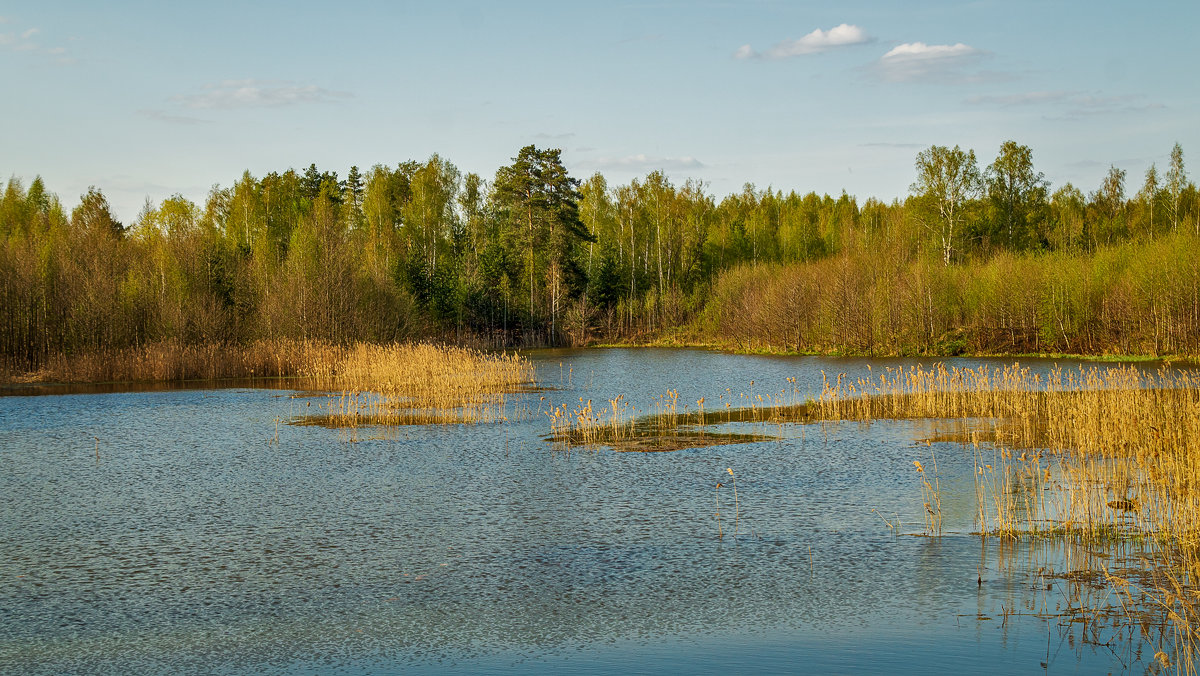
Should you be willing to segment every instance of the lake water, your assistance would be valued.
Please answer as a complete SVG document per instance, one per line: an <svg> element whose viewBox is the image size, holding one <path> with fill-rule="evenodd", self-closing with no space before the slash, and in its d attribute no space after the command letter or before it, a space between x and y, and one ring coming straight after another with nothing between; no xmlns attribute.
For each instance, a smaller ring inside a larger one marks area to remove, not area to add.
<svg viewBox="0 0 1200 676"><path fill-rule="evenodd" d="M344 431L284 424L323 402L279 389L234 388L0 397L0 673L478 673L741 672L926 673L932 671L1090 673L1146 669L1156 648L1133 638L1089 630L1060 613L1089 591L1045 576L1046 568L1071 569L1107 553L1049 543L1008 543L975 535L971 450L952 443L922 443L937 431L937 420L738 427L777 437L768 441L659 453L554 449L545 415L506 424L360 429L353 442ZM612 350L533 352L545 392L521 395L532 409L622 394L643 412L666 388L678 388L681 403L745 392L779 392L793 376L803 392L819 393L822 371L857 375L914 361L734 356L691 350ZM946 536L924 538L921 490L912 460L928 463L935 452L942 481ZM1011 361L956 359L954 366L1005 365ZM1021 362L1036 370L1073 362ZM737 474L736 514L727 467Z"/></svg>

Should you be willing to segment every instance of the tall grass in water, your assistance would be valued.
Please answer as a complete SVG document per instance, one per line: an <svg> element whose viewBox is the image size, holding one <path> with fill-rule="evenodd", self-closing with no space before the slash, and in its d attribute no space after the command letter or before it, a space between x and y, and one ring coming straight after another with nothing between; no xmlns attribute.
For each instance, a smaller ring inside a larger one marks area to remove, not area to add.
<svg viewBox="0 0 1200 676"><path fill-rule="evenodd" d="M528 359L515 354L491 354L463 348L422 344L401 344L383 345L359 344L346 349L338 360L315 362L303 374L316 388L342 392L330 398L326 415L313 418L310 422L342 427L369 424L377 425L494 422L508 419L507 395L532 383L535 376L534 368Z"/></svg>
<svg viewBox="0 0 1200 676"><path fill-rule="evenodd" d="M821 398L809 406L812 417L859 420L875 418L973 418L989 424L990 456L980 448L980 432L973 431L958 440L974 448L978 517L982 534L1015 537L1061 536L1095 544L1139 537L1155 544L1139 579L1139 605L1127 604L1130 622L1136 624L1150 612L1162 614L1171 628L1171 660L1178 669L1193 674L1195 651L1200 645L1200 379L1193 373L1163 369L1151 374L1129 367L1057 369L1043 377L1017 365L1003 369L952 369L940 365L933 368L897 369L872 379L826 381ZM1129 581L1108 575L1114 590L1123 593Z"/></svg>
<svg viewBox="0 0 1200 676"><path fill-rule="evenodd" d="M940 365L933 368L896 369L871 380L827 382L821 398L808 406L812 418L863 420L874 418L973 418L991 422L997 463L977 456L977 473L999 492L1011 492L1019 485L1034 487L1055 483L1066 488L1062 519L1074 527L1106 532L1116 526L1134 526L1192 546L1200 546L1200 378L1188 371L1147 373L1131 367L1056 369L1044 377L1016 365L1002 369L949 369ZM1045 514L1046 495L1033 495L1020 505L1029 514ZM1002 466L1010 475L996 477ZM1000 512L1017 510L1016 503ZM977 436L962 441L978 443Z"/></svg>
<svg viewBox="0 0 1200 676"><path fill-rule="evenodd" d="M928 473L920 461L912 461L921 479L924 514L927 534L940 535L942 531L942 515L940 481L937 471L936 457L934 457L932 464L933 469L932 476Z"/></svg>
<svg viewBox="0 0 1200 676"><path fill-rule="evenodd" d="M591 400L578 399L578 404L562 404L543 411L550 421L551 439L565 447L596 445L620 446L629 450L671 450L696 446L758 440L758 435L705 432L704 427L726 423L807 422L806 406L799 399L800 391L795 378L786 378L789 387L770 394L753 394L753 381L750 395L743 393L734 394L728 387L718 400L725 407L707 411L705 397L696 400L697 411L694 415L679 403L681 393L676 389L670 389L652 399L648 409L639 417L637 408L630 406L623 395L607 401L607 405L595 406ZM732 402L744 400L748 405L732 408Z"/></svg>
<svg viewBox="0 0 1200 676"><path fill-rule="evenodd" d="M636 409L630 406L622 394L607 401L607 405L598 409L593 407L592 400L579 399L579 405L572 407L567 404L552 407L549 411L543 413L549 417L552 437L568 446L579 445L593 445L624 440L633 436L636 417Z"/></svg>

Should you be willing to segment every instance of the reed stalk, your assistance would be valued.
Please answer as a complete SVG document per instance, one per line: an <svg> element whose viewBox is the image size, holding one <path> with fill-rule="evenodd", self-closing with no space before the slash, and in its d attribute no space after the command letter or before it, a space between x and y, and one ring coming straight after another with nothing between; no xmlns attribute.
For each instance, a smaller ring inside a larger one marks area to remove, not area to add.
<svg viewBox="0 0 1200 676"><path fill-rule="evenodd" d="M732 485L735 498L735 530L734 537L736 538L739 533L740 515L740 511L738 499L738 493L736 483L736 476L731 468L727 468L727 471L731 477Z"/></svg>

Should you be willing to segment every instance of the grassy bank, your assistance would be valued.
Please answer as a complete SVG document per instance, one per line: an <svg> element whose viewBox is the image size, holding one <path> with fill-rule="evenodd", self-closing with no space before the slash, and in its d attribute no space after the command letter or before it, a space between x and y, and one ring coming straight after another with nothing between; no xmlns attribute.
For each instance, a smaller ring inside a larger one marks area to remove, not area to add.
<svg viewBox="0 0 1200 676"><path fill-rule="evenodd" d="M417 395L424 387L436 385L444 391L457 392L468 382L481 381L487 386L532 379L532 370L527 361L500 353L493 354L468 348L416 343L366 344L336 344L326 340L258 340L246 344L220 343L187 344L171 340L136 347L84 350L71 354L54 354L37 371L0 370L0 384L155 382L199 380L267 378L301 378L314 387L346 391L371 390L398 396Z"/></svg>
<svg viewBox="0 0 1200 676"><path fill-rule="evenodd" d="M302 376L336 363L346 349L325 341L299 340L258 340L246 344L214 343L186 344L176 339L138 346L115 349L87 349L69 353L55 353L46 358L36 371L21 371L12 367L0 372L0 383L85 383L171 381L241 378L273 378Z"/></svg>
<svg viewBox="0 0 1200 676"><path fill-rule="evenodd" d="M948 355L929 352L911 351L882 351L862 352L844 349L818 350L814 349L798 350L783 346L737 340L703 340L697 337L687 338L657 336L635 341L593 343L587 347L602 349L611 348L670 348L707 350L733 354L771 356L820 356L842 358L942 358ZM972 358L1074 360L1102 363L1135 363L1158 362L1182 364L1200 364L1200 356L1181 354L1101 354L1046 352L979 352L975 353L961 353L953 356Z"/></svg>

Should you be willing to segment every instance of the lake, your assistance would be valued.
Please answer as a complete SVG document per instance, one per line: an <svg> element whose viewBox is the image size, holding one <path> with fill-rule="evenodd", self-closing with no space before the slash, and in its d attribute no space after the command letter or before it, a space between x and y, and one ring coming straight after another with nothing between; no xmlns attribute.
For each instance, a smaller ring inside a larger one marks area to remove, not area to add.
<svg viewBox="0 0 1200 676"><path fill-rule="evenodd" d="M2 397L0 406L0 673L456 673L765 672L924 673L932 671L1089 673L1146 669L1158 647L1126 633L1073 621L1067 609L1103 592L1053 574L1137 556L1135 545L1117 543L1109 551L1067 543L984 539L976 534L972 450L933 440L945 421L910 420L726 427L772 436L767 441L652 453L557 447L547 439L549 404L607 401L620 394L643 412L668 388L678 389L681 404L705 397L710 411L723 395L784 390L792 376L803 393L818 394L825 373L862 375L915 360L737 356L696 350L600 349L532 352L544 391L513 395L534 414L508 423L340 430L287 424L327 401L273 385ZM925 538L921 488L912 461L928 463L935 454L942 485L945 536ZM1077 365L1070 361L1020 360L1035 371ZM1008 365L1013 360L951 359L955 366Z"/></svg>

